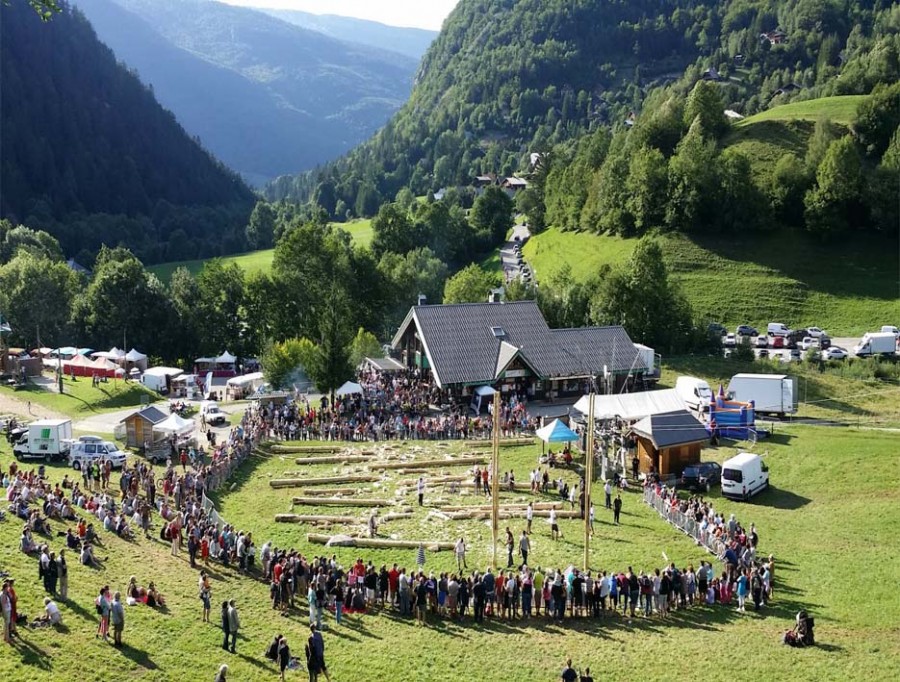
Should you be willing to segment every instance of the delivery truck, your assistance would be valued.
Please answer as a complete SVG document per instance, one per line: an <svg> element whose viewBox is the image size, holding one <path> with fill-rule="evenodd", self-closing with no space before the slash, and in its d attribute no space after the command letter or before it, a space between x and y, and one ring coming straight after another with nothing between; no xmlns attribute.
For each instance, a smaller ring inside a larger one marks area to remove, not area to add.
<svg viewBox="0 0 900 682"><path fill-rule="evenodd" d="M72 438L72 421L68 419L47 419L35 421L28 425L27 430L14 445L13 452L15 457L22 460L33 459L39 459L47 461L66 460Z"/></svg>
<svg viewBox="0 0 900 682"><path fill-rule="evenodd" d="M897 338L892 332L879 332L877 333L866 333L854 348L854 353L859 357L893 354L897 349Z"/></svg>
<svg viewBox="0 0 900 682"><path fill-rule="evenodd" d="M788 414L793 414L797 412L798 399L797 378L788 375L739 373L733 376L728 386L727 393L730 399L742 402L753 402L756 413L776 414L783 417Z"/></svg>

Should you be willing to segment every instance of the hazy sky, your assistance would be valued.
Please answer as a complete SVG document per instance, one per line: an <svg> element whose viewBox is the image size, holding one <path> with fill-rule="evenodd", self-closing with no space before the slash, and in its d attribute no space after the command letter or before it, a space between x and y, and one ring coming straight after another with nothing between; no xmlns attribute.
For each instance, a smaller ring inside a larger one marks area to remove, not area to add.
<svg viewBox="0 0 900 682"><path fill-rule="evenodd" d="M391 25L415 27L438 30L446 17L459 0L222 0L230 4L281 9L294 9L319 14L334 14L372 20Z"/></svg>

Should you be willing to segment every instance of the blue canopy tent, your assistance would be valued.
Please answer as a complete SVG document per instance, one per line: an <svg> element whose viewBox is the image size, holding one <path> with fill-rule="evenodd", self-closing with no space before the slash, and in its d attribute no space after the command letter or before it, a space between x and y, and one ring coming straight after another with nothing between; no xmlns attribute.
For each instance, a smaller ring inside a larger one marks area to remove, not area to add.
<svg viewBox="0 0 900 682"><path fill-rule="evenodd" d="M579 435L572 430L558 418L536 431L536 436L545 443L578 441L580 439ZM542 453L543 451L543 443L542 445Z"/></svg>

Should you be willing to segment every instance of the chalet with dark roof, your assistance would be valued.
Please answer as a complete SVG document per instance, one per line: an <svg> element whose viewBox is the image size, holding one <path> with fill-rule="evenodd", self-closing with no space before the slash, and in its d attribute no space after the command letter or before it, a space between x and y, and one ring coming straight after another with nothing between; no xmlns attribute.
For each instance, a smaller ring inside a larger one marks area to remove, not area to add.
<svg viewBox="0 0 900 682"><path fill-rule="evenodd" d="M428 372L438 387L451 390L462 396L469 395L474 387L487 385L536 398L544 398L581 395L588 390L592 378L608 377L616 388L648 371L636 347L622 326L563 329L551 329L534 301L518 301L445 305L420 305L412 307L393 339L392 346L404 366Z"/></svg>

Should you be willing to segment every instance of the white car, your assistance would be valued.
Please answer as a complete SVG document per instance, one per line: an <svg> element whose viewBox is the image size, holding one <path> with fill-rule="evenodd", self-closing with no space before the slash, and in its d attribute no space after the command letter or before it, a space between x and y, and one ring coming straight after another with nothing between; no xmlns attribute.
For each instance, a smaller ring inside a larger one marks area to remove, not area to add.
<svg viewBox="0 0 900 682"><path fill-rule="evenodd" d="M69 464L76 470L80 471L83 467L101 459L109 460L113 468L120 469L125 464L127 456L115 443L107 441L95 436L84 436L71 444L68 456Z"/></svg>
<svg viewBox="0 0 900 682"><path fill-rule="evenodd" d="M805 330L809 336L815 338L819 338L824 335L825 335L825 331L820 328L816 327L809 327Z"/></svg>
<svg viewBox="0 0 900 682"><path fill-rule="evenodd" d="M736 337L734 333L728 333L725 337L723 343L724 347L734 347L736 344Z"/></svg>
<svg viewBox="0 0 900 682"><path fill-rule="evenodd" d="M814 347L818 347L819 344L817 339L807 336L802 339L797 345L798 349L805 351L809 350Z"/></svg>
<svg viewBox="0 0 900 682"><path fill-rule="evenodd" d="M826 360L844 360L850 357L850 355L848 351L840 347L831 347L823 351L822 357Z"/></svg>

